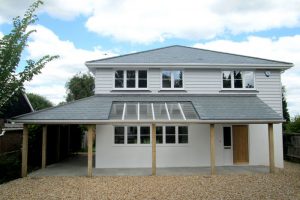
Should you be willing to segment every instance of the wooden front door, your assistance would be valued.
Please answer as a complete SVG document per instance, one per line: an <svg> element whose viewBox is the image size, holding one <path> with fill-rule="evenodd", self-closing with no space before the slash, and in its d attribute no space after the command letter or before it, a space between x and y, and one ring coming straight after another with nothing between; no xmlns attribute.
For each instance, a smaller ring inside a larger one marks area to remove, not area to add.
<svg viewBox="0 0 300 200"><path fill-rule="evenodd" d="M235 125L234 124L232 134L233 132L233 163L236 164L249 163L249 159L248 142L248 126L246 125Z"/></svg>

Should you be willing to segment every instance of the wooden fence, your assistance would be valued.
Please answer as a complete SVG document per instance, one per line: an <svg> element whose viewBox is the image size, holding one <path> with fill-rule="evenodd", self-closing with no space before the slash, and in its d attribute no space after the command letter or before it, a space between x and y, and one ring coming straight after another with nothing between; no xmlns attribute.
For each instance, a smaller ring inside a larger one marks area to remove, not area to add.
<svg viewBox="0 0 300 200"><path fill-rule="evenodd" d="M300 134L298 133L295 133L291 134L283 134L284 153L284 159L287 160L300 161Z"/></svg>

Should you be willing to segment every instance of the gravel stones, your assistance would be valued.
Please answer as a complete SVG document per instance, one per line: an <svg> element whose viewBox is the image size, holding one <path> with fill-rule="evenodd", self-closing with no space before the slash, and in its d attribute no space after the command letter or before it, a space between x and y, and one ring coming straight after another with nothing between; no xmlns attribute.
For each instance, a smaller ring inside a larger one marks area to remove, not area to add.
<svg viewBox="0 0 300 200"><path fill-rule="evenodd" d="M300 199L300 164L291 163L285 162L285 170L279 170L274 174L238 174L205 176L138 176L106 177L94 177L90 178L86 177L29 177L15 180L5 184L0 185L0 199L41 199L45 200L52 199L149 199Z"/></svg>

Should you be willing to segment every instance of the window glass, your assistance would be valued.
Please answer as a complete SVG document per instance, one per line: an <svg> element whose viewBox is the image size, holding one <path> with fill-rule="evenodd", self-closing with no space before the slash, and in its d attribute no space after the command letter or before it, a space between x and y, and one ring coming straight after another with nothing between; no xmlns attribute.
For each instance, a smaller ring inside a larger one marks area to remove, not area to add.
<svg viewBox="0 0 300 200"><path fill-rule="evenodd" d="M183 119L183 114L182 116L181 111L179 107L178 103L167 103L168 110L170 117L171 121L173 119Z"/></svg>
<svg viewBox="0 0 300 200"><path fill-rule="evenodd" d="M183 86L183 84L182 71L175 71L173 72L174 76L173 74L174 78L174 88L182 88Z"/></svg>
<svg viewBox="0 0 300 200"><path fill-rule="evenodd" d="M136 127L132 126L134 127L127 127L127 144L137 144L137 127Z"/></svg>
<svg viewBox="0 0 300 200"><path fill-rule="evenodd" d="M166 110L165 103L153 103L154 111L155 119L157 120L164 119L168 119L167 111Z"/></svg>
<svg viewBox="0 0 300 200"><path fill-rule="evenodd" d="M182 144L184 143L188 143L188 127L186 126L179 126L178 129L178 143Z"/></svg>
<svg viewBox="0 0 300 200"><path fill-rule="evenodd" d="M229 71L223 71L222 75L223 77L223 88L231 88L231 72Z"/></svg>
<svg viewBox="0 0 300 200"><path fill-rule="evenodd" d="M245 71L243 72L244 78L243 76L244 80L244 87L247 88L254 88L254 72L252 71Z"/></svg>
<svg viewBox="0 0 300 200"><path fill-rule="evenodd" d="M234 71L234 88L243 88L242 73L241 71Z"/></svg>
<svg viewBox="0 0 300 200"><path fill-rule="evenodd" d="M150 144L150 127L148 126L141 126L140 129L140 143L143 144Z"/></svg>
<svg viewBox="0 0 300 200"><path fill-rule="evenodd" d="M133 119L137 119L137 105L139 104L135 103L128 103L127 102L125 111L125 115L124 119L126 120L131 119L129 120Z"/></svg>
<svg viewBox="0 0 300 200"><path fill-rule="evenodd" d="M163 71L162 74L162 87L165 88L171 88L171 71Z"/></svg>
<svg viewBox="0 0 300 200"><path fill-rule="evenodd" d="M136 75L134 70L127 70L127 71L126 75L127 73L126 79L127 77L127 88L135 88L135 77Z"/></svg>
<svg viewBox="0 0 300 200"><path fill-rule="evenodd" d="M115 142L113 143L118 144L124 144L125 139L124 141L125 134L124 127L115 127L115 133L114 131L115 135L115 140L114 138Z"/></svg>
<svg viewBox="0 0 300 200"><path fill-rule="evenodd" d="M224 147L230 147L231 145L231 127L223 127L223 139Z"/></svg>
<svg viewBox="0 0 300 200"><path fill-rule="evenodd" d="M169 144L167 143L172 143L174 144L176 142L175 137L176 136L175 133L175 126L166 126L166 143Z"/></svg>
<svg viewBox="0 0 300 200"><path fill-rule="evenodd" d="M149 103L140 103L140 110L139 108L140 116L140 120L149 119L153 119L152 110L151 104Z"/></svg>
<svg viewBox="0 0 300 200"><path fill-rule="evenodd" d="M124 103L113 103L113 105L112 105L110 114L109 119L122 119L124 106Z"/></svg>
<svg viewBox="0 0 300 200"><path fill-rule="evenodd" d="M158 144L162 144L163 142L163 127L161 126L157 126L156 129L156 143Z"/></svg>
<svg viewBox="0 0 300 200"><path fill-rule="evenodd" d="M138 73L138 87L141 88L147 88L147 70L139 70Z"/></svg>
<svg viewBox="0 0 300 200"><path fill-rule="evenodd" d="M122 70L118 70L116 71L115 72L115 88L123 88L124 86L124 72Z"/></svg>
<svg viewBox="0 0 300 200"><path fill-rule="evenodd" d="M180 103L181 106L186 119L188 120L191 119L199 119L199 118L196 112L194 107L193 106L191 102L184 102Z"/></svg>

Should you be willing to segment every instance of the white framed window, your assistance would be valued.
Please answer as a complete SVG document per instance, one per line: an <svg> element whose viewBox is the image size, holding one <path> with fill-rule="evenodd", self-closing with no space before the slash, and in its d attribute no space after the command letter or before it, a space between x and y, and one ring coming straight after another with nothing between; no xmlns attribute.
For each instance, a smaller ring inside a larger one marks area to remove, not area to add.
<svg viewBox="0 0 300 200"><path fill-rule="evenodd" d="M150 125L139 125L141 126L129 125L125 126L119 125L121 126L114 126L114 144L119 145L146 145L152 143L151 136L152 133ZM168 125L164 126L160 125L156 127L156 143L159 145L165 144L169 145L184 144L189 144L189 139L188 126L180 125Z"/></svg>
<svg viewBox="0 0 300 200"><path fill-rule="evenodd" d="M254 71L245 71L237 70L234 70L230 71L222 71L222 88L225 89L254 89L255 87L255 75Z"/></svg>
<svg viewBox="0 0 300 200"><path fill-rule="evenodd" d="M147 70L115 70L114 77L114 89L147 89L148 87L148 75Z"/></svg>
<svg viewBox="0 0 300 200"><path fill-rule="evenodd" d="M183 74L183 70L163 70L161 73L161 88L164 89L183 89L184 85Z"/></svg>

